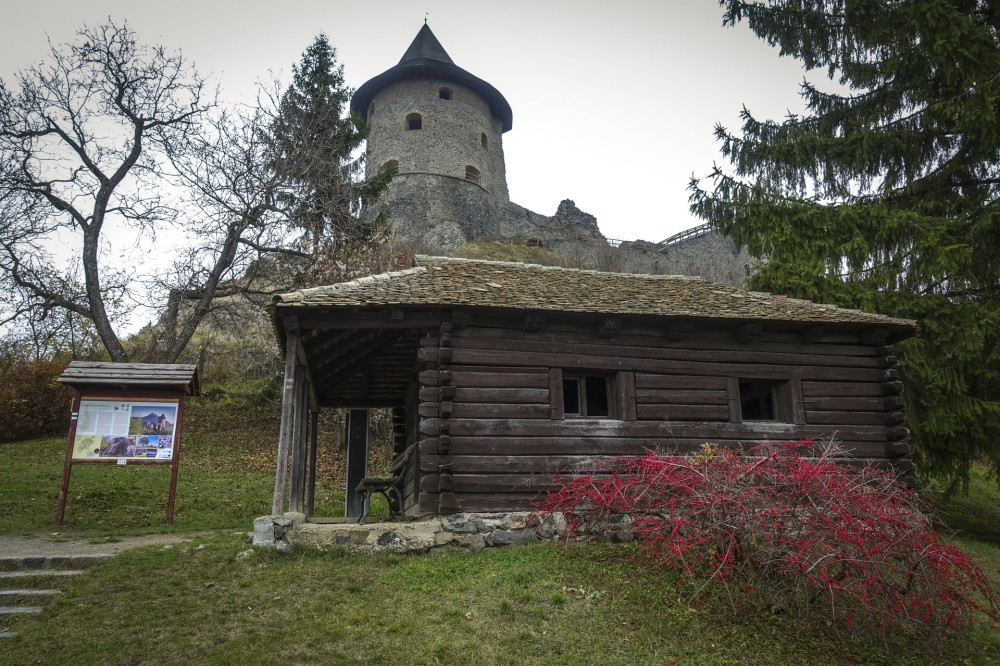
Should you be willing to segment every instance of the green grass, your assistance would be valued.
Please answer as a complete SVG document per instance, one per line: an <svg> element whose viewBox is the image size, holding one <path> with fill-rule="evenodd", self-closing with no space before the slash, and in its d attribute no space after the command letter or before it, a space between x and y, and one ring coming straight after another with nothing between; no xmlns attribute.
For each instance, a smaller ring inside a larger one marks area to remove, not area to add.
<svg viewBox="0 0 1000 666"><path fill-rule="evenodd" d="M637 570L629 560L631 547L604 545L568 549L546 546L439 556L363 556L340 550L295 552L289 556L249 549L242 537L255 517L270 512L278 408L250 409L237 397L216 395L188 403L173 530L219 530L195 543L128 551L83 576L61 582L64 593L41 615L3 619L0 628L17 632L0 655L2 663L198 663L629 664L1000 663L1000 630L983 622L965 636L927 640L896 634L884 640L834 633L829 626L773 615L767 608L744 607L735 612L722 599L681 600L671 578ZM169 467L74 466L65 526L52 525L66 445L64 438L0 444L0 534L61 531L112 541L119 535L163 530ZM994 538L1000 519L1000 499L995 482L976 471L969 496L938 502L942 517L959 531L956 542L974 557L995 585L1000 586L1000 548ZM343 503L336 442L322 442L317 514L336 511Z"/></svg>
<svg viewBox="0 0 1000 666"><path fill-rule="evenodd" d="M192 531L225 528L248 528L256 516L269 514L274 482L279 406L248 407L245 395L233 395L215 388L208 397L187 401L172 529L165 525L170 469L169 465L73 465L63 527L57 528L54 524L66 450L66 438L0 443L0 534L26 534L36 532L68 531L95 536L122 535L169 531ZM321 435L316 495L316 515L342 515L344 499L339 443Z"/></svg>
<svg viewBox="0 0 1000 666"><path fill-rule="evenodd" d="M540 664L704 663L709 664L912 663L986 663L1000 658L997 637L979 629L965 640L946 640L938 647L897 635L885 642L827 633L827 629L749 608L735 614L723 603L690 606L678 598L672 580L638 572L629 560L629 547L604 545L566 549L548 546L427 557L365 556L341 551L297 551L288 557L258 550L239 558L247 547L240 536L222 534L172 548L152 547L127 552L65 585L64 594L41 615L11 620L15 633L0 663L287 663Z"/></svg>

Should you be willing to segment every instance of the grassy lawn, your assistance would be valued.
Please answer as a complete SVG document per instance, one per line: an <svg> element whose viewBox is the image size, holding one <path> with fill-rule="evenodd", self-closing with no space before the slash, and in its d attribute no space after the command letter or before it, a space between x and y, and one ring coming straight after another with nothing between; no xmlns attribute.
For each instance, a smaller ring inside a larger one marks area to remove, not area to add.
<svg viewBox="0 0 1000 666"><path fill-rule="evenodd" d="M216 530L214 534L190 544L134 550L61 585L64 592L42 615L5 618L0 629L13 629L17 636L1 642L0 663L196 663L631 664L1000 663L1000 629L983 623L963 637L857 637L834 631L825 622L809 623L751 606L734 611L719 598L694 601L679 597L673 578L638 572L630 561L631 547L608 545L566 548L547 546L436 556L363 556L341 551L297 551L289 556L250 550L243 537L254 517L270 512L278 408L257 410L216 397L188 403L173 531ZM97 537L163 531L169 468L165 467L75 466L64 527L53 526L65 447L65 438L0 444L0 534L68 531ZM937 503L944 520L961 531L956 539L1000 587L1000 497L995 482L976 471L970 496ZM317 514L333 515L342 505L342 458L334 436L321 441Z"/></svg>
<svg viewBox="0 0 1000 666"><path fill-rule="evenodd" d="M14 620L15 637L4 643L6 663L226 663L601 664L990 663L1000 658L998 635L981 628L963 640L943 640L939 646L897 635L884 642L828 633L827 627L798 622L753 607L736 614L717 601L692 606L679 599L672 580L639 573L628 560L629 547L604 545L567 549L551 546L440 556L360 556L341 551L299 551L287 557L259 551L240 557L247 547L239 535L218 534L198 543L128 551L66 586L64 594L42 615Z"/></svg>

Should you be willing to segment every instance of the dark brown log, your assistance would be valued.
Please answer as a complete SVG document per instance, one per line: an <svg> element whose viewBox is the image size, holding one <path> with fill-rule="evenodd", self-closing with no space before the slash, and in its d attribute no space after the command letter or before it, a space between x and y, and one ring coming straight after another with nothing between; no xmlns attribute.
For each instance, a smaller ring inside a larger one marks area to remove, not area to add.
<svg viewBox="0 0 1000 666"><path fill-rule="evenodd" d="M523 331L531 333L536 333L542 330L546 322L546 315L541 313L527 313L524 318Z"/></svg>
<svg viewBox="0 0 1000 666"><path fill-rule="evenodd" d="M904 408L906 405L905 399L899 396L892 396L884 398L884 404L886 410L896 410Z"/></svg>
<svg viewBox="0 0 1000 666"><path fill-rule="evenodd" d="M558 368L551 368L548 373L548 386L550 398L550 419L557 420L561 420L565 417L564 409L565 411L562 377L562 371Z"/></svg>
<svg viewBox="0 0 1000 666"><path fill-rule="evenodd" d="M428 418L435 418L440 416L440 403L436 402L426 402L420 404L418 407L418 413L421 417Z"/></svg>
<svg viewBox="0 0 1000 666"><path fill-rule="evenodd" d="M428 387L435 387L439 385L439 378L437 370L426 370L418 373L418 380L421 386Z"/></svg>
<svg viewBox="0 0 1000 666"><path fill-rule="evenodd" d="M549 404L549 389L498 388L459 388L454 392L455 402L470 403L496 403L519 404L524 403Z"/></svg>
<svg viewBox="0 0 1000 666"><path fill-rule="evenodd" d="M456 387L452 386L441 386L439 393L441 400L453 400L457 393Z"/></svg>
<svg viewBox="0 0 1000 666"><path fill-rule="evenodd" d="M437 388L421 388L418 392L419 400L423 402L436 402L440 400L440 390Z"/></svg>
<svg viewBox="0 0 1000 666"><path fill-rule="evenodd" d="M440 414L441 418L448 418L453 414L454 403L450 401L444 401L440 403Z"/></svg>
<svg viewBox="0 0 1000 666"><path fill-rule="evenodd" d="M656 404L660 405L667 404L710 405L727 405L728 392L721 390L656 390L637 390L635 395L636 401L640 404Z"/></svg>
<svg viewBox="0 0 1000 666"><path fill-rule="evenodd" d="M903 426L896 426L888 429L886 432L886 439L889 441L899 441L907 439L910 433L909 429Z"/></svg>
<svg viewBox="0 0 1000 666"><path fill-rule="evenodd" d="M686 389L727 391L728 381L726 377L673 375L661 374L650 374L635 372L636 391L654 389L681 390Z"/></svg>
<svg viewBox="0 0 1000 666"><path fill-rule="evenodd" d="M477 419L550 419L550 404L501 404L479 403L455 403L450 415L456 418Z"/></svg>
<svg viewBox="0 0 1000 666"><path fill-rule="evenodd" d="M452 492L444 492L440 494L437 509L438 513L445 515L456 513L462 510L462 503Z"/></svg>
<svg viewBox="0 0 1000 666"><path fill-rule="evenodd" d="M434 363L438 361L439 349L431 347L419 347L417 354L418 359L425 362Z"/></svg>
<svg viewBox="0 0 1000 666"><path fill-rule="evenodd" d="M799 330L799 339L804 344L813 344L819 342L824 337L826 330L824 326L820 325L809 325Z"/></svg>
<svg viewBox="0 0 1000 666"><path fill-rule="evenodd" d="M696 422L711 421L729 421L729 409L727 404L719 405L684 405L640 404L636 406L638 420L679 421L692 421Z"/></svg>
<svg viewBox="0 0 1000 666"><path fill-rule="evenodd" d="M448 492L454 490L453 475L451 472L445 471L438 474L438 485L441 492Z"/></svg>
<svg viewBox="0 0 1000 666"><path fill-rule="evenodd" d="M634 421L638 419L637 410L637 404L635 382L635 373L630 371L618 372L617 381L615 384L618 395L617 400L620 419L627 421Z"/></svg>
<svg viewBox="0 0 1000 666"><path fill-rule="evenodd" d="M857 337L862 344L884 346L889 336L889 330L882 327L873 327L860 331Z"/></svg>
<svg viewBox="0 0 1000 666"><path fill-rule="evenodd" d="M807 410L806 415L807 423L817 425L839 426L852 425L885 425L886 415L881 412L857 412L811 411Z"/></svg>
<svg viewBox="0 0 1000 666"><path fill-rule="evenodd" d="M899 425L904 424L906 419L904 411L895 411L888 413L885 417L885 424L890 427Z"/></svg>
<svg viewBox="0 0 1000 666"><path fill-rule="evenodd" d="M763 333L763 326L759 323L752 322L738 326L734 331L734 337L738 342L743 343L754 341L761 337Z"/></svg>
<svg viewBox="0 0 1000 666"><path fill-rule="evenodd" d="M420 491L423 493L440 493L439 484L439 475L436 473L426 473L421 476L420 481Z"/></svg>
<svg viewBox="0 0 1000 666"><path fill-rule="evenodd" d="M598 337L607 339L614 336L621 330L622 322L619 318L609 317L602 320L598 326L597 333Z"/></svg>
<svg viewBox="0 0 1000 666"><path fill-rule="evenodd" d="M452 437L606 437L610 438L633 437L667 438L673 436L702 438L706 441L727 440L770 439L774 441L786 441L834 433L838 426L814 426L767 422L735 423L666 423L650 421L626 421L606 419L567 419L558 421L547 419L472 419L454 418L447 421L436 419L422 419L419 432L430 437L437 437L443 428L448 428ZM882 424L875 426L852 426L848 429L839 427L842 438L861 441L885 441L887 430Z"/></svg>
<svg viewBox="0 0 1000 666"><path fill-rule="evenodd" d="M831 380L864 382L877 381L881 376L877 369L845 367L811 366L792 366L778 367L769 364L753 363L719 363L616 357L596 357L575 353L547 353L485 350L454 348L454 361L458 364L474 364L489 365L500 363L530 366L556 366L572 369L603 370L650 370L664 374L691 374L695 375L734 376L746 378L787 379L794 377L812 380Z"/></svg>
<svg viewBox="0 0 1000 666"><path fill-rule="evenodd" d="M665 332L667 339L674 342L679 342L687 339L695 331L695 326L693 322L688 320L678 320L667 325Z"/></svg>
<svg viewBox="0 0 1000 666"><path fill-rule="evenodd" d="M879 357L879 368L896 368L899 364L899 358L893 355L889 355L887 356Z"/></svg>
<svg viewBox="0 0 1000 666"><path fill-rule="evenodd" d="M882 392L886 395L897 395L903 393L905 389L903 381L895 381L883 382L880 386Z"/></svg>
<svg viewBox="0 0 1000 666"><path fill-rule="evenodd" d="M675 360L686 361L704 361L710 363L764 363L776 365L810 365L842 367L876 368L879 360L872 355L848 357L822 353L802 352L799 345L789 344L781 351L752 351L746 348L726 349L696 349L683 346L663 346L662 340L658 346L638 346L588 342L584 343L579 339L562 342L547 341L538 337L513 339L469 336L454 340L455 349L575 355L599 358L610 358L625 357L637 359ZM506 364L499 355L497 364ZM549 367L555 363L539 363Z"/></svg>
<svg viewBox="0 0 1000 666"><path fill-rule="evenodd" d="M453 371L454 385L465 388L523 388L548 389L548 367L534 372L529 369L520 369L523 371L517 373L501 372L463 372Z"/></svg>
<svg viewBox="0 0 1000 666"><path fill-rule="evenodd" d="M440 369L438 373L439 381L439 386L445 386L450 385L454 383L454 379L453 374L450 370L444 369Z"/></svg>
<svg viewBox="0 0 1000 666"><path fill-rule="evenodd" d="M820 398L803 398L807 410L812 411L886 411L887 407L886 398L878 397L824 397Z"/></svg>
<svg viewBox="0 0 1000 666"><path fill-rule="evenodd" d="M451 437L447 434L441 434L437 439L437 452L441 455L449 455L451 452ZM432 450L428 453L434 453Z"/></svg>
<svg viewBox="0 0 1000 666"><path fill-rule="evenodd" d="M880 380L884 382L899 380L901 377L900 371L896 369L890 368L882 371L880 375Z"/></svg>
<svg viewBox="0 0 1000 666"><path fill-rule="evenodd" d="M440 324L439 329L439 334L444 334L451 333L454 329L454 323L446 321Z"/></svg>
<svg viewBox="0 0 1000 666"><path fill-rule="evenodd" d="M884 395L879 383L837 382L822 381L818 382L802 380L801 385L804 398L817 397L879 397Z"/></svg>
<svg viewBox="0 0 1000 666"><path fill-rule="evenodd" d="M449 347L449 348L442 347L438 349L438 354L437 361L442 365L451 363L453 356L453 349Z"/></svg>
<svg viewBox="0 0 1000 666"><path fill-rule="evenodd" d="M886 457L895 458L909 455L911 451L911 448L908 442L904 441L896 441L892 442L887 442L884 449Z"/></svg>
<svg viewBox="0 0 1000 666"><path fill-rule="evenodd" d="M439 337L439 347L443 348L451 346L452 341L452 337L450 333L442 333Z"/></svg>

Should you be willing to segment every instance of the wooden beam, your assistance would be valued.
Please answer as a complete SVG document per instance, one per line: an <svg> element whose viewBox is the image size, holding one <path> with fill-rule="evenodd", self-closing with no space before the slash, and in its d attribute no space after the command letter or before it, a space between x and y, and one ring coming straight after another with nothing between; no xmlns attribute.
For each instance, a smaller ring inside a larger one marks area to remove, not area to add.
<svg viewBox="0 0 1000 666"><path fill-rule="evenodd" d="M762 324L754 322L750 322L737 327L734 332L735 339L741 343L745 343L754 341L761 337L763 330Z"/></svg>
<svg viewBox="0 0 1000 666"><path fill-rule="evenodd" d="M668 340L675 342L683 341L693 333L695 326L693 322L688 320L681 320L669 323L664 331Z"/></svg>
<svg viewBox="0 0 1000 666"><path fill-rule="evenodd" d="M541 331L546 323L547 318L545 314L541 313L529 313L525 315L523 329L525 332L534 333Z"/></svg>
<svg viewBox="0 0 1000 666"><path fill-rule="evenodd" d="M620 318L609 317L602 320L598 326L597 333L599 338L610 338L616 335L622 328L622 322Z"/></svg>
<svg viewBox="0 0 1000 666"><path fill-rule="evenodd" d="M295 376L295 394L291 462L291 480L288 505L290 512L299 513L304 512L305 489L306 483L306 462L307 458L306 443L306 432L308 420L308 405L309 395L305 385L305 365L297 364Z"/></svg>
<svg viewBox="0 0 1000 666"><path fill-rule="evenodd" d="M287 482L288 461L294 421L294 411L296 354L300 330L296 327L286 329L286 343L285 366L282 400L282 408L277 456L275 485L272 501L272 515L283 515L284 500ZM285 319L287 327L294 324L291 317Z"/></svg>
<svg viewBox="0 0 1000 666"><path fill-rule="evenodd" d="M382 333L367 345L367 350L362 354L353 356L351 360L330 372L317 387L322 391L351 377L363 368L369 365L375 357L394 344L404 335L398 331L387 331Z"/></svg>
<svg viewBox="0 0 1000 666"><path fill-rule="evenodd" d="M820 341L826 333L825 327L821 325L809 325L799 330L799 338L802 343L807 344L813 344Z"/></svg>

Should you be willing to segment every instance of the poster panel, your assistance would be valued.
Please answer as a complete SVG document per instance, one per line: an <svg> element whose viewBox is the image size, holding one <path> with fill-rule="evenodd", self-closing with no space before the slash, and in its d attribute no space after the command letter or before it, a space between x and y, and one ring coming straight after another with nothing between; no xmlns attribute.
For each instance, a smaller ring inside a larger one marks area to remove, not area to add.
<svg viewBox="0 0 1000 666"><path fill-rule="evenodd" d="M174 443L179 401L124 400L120 399L81 399L73 445L72 461L107 461L121 464L129 460L156 461L170 462L174 456Z"/></svg>

